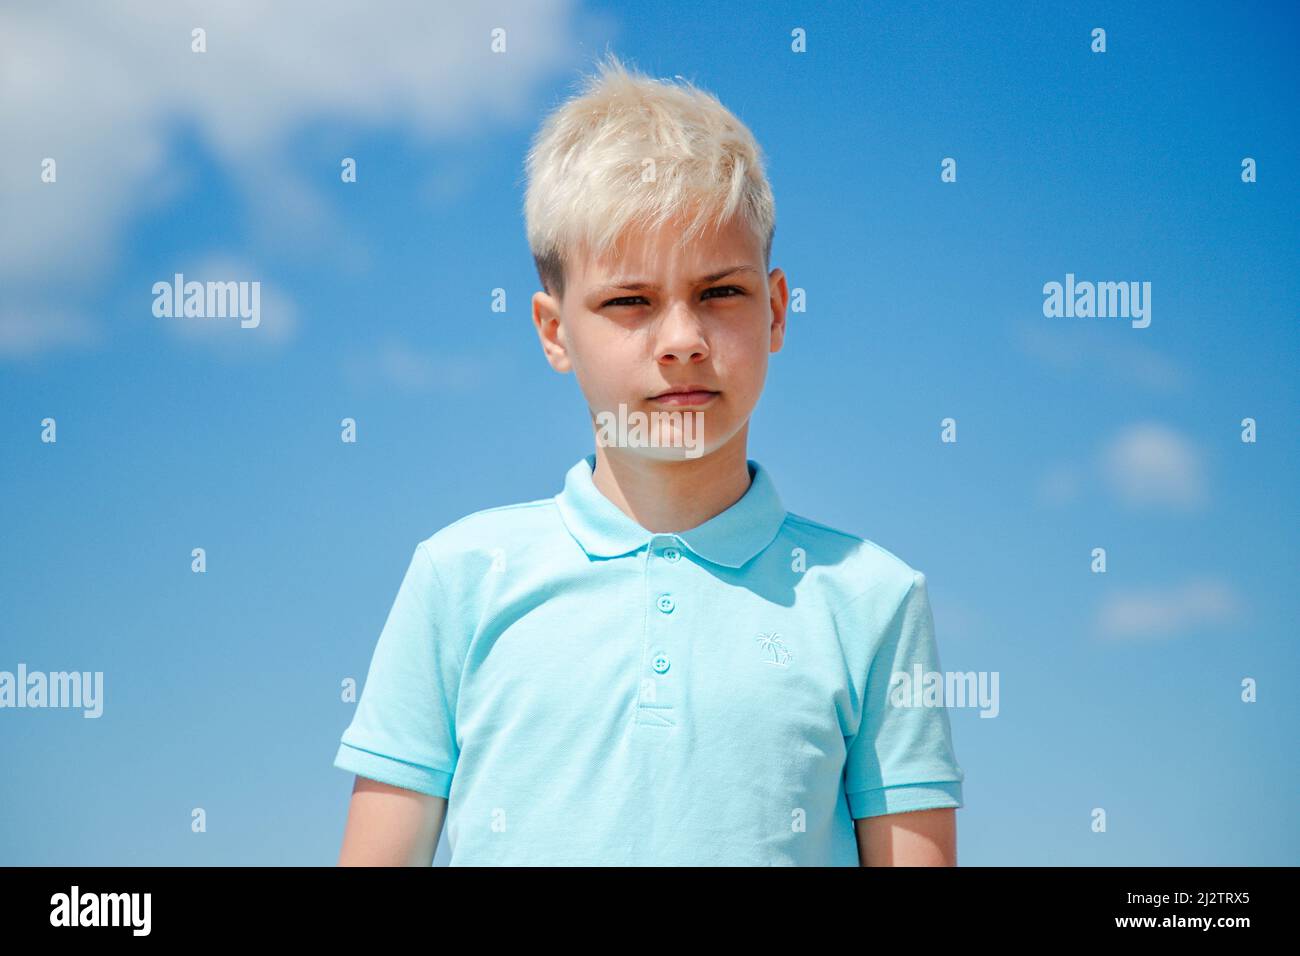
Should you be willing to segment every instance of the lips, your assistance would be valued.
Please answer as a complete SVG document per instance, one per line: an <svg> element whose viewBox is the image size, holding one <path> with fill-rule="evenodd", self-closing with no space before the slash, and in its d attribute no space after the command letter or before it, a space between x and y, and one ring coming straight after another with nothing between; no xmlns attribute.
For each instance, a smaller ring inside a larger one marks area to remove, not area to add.
<svg viewBox="0 0 1300 956"><path fill-rule="evenodd" d="M714 399L719 393L712 390L692 386L687 390L678 390L667 392L651 398L652 401L665 405L680 406L690 406L706 404Z"/></svg>

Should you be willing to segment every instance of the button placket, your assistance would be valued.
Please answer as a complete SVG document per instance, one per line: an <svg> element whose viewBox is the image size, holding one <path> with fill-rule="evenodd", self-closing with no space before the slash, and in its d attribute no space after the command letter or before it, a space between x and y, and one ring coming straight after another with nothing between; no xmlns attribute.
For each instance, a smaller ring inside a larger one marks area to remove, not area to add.
<svg viewBox="0 0 1300 956"><path fill-rule="evenodd" d="M650 605L646 618L646 637L640 675L642 687L639 703L638 722L660 727L671 726L676 722L674 711L678 698L677 688L681 665L677 658L676 635L683 610L677 588L685 569L676 537L669 535L659 535L652 539L644 569L646 580L645 594Z"/></svg>

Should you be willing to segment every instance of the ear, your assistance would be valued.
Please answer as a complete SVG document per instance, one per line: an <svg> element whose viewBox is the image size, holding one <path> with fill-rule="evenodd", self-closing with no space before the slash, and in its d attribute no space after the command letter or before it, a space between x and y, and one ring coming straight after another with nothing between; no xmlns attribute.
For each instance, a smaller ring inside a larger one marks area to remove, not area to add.
<svg viewBox="0 0 1300 956"><path fill-rule="evenodd" d="M786 318L789 300L788 283L782 270L774 267L769 276L769 299L772 316L770 349L772 353L778 352L783 344L786 327Z"/></svg>
<svg viewBox="0 0 1300 956"><path fill-rule="evenodd" d="M548 362L554 370L560 373L568 373L572 367L564 339L564 331L561 321L560 302L545 291L537 291L532 298L532 317L542 347Z"/></svg>

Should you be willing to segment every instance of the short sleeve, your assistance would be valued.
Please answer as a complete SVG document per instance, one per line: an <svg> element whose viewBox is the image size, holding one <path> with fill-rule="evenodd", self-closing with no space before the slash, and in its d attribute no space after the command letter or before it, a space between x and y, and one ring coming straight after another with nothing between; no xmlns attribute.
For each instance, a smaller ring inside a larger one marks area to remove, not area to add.
<svg viewBox="0 0 1300 956"><path fill-rule="evenodd" d="M943 701L942 688L946 684L941 671L925 576L914 570L912 584L885 629L869 664L860 728L849 742L843 782L852 819L917 810L963 806L962 783L965 775L955 757L948 714ZM925 675L939 673L939 693L925 697ZM915 689L919 669L923 684ZM907 674L895 684L894 675Z"/></svg>
<svg viewBox="0 0 1300 956"><path fill-rule="evenodd" d="M374 650L362 693L352 720L343 734L333 765L371 779L434 796L447 798L458 757L454 717L462 661L454 626L436 570L423 544L415 550Z"/></svg>

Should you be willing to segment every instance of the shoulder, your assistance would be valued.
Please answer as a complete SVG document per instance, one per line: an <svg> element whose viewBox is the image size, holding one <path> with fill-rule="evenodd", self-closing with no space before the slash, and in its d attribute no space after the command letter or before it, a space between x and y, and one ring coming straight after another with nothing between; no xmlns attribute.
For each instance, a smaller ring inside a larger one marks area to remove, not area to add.
<svg viewBox="0 0 1300 956"><path fill-rule="evenodd" d="M491 571L500 569L507 556L550 543L553 536L564 534L555 499L551 497L481 509L459 518L420 541L416 551L422 551L445 586L453 586L457 581L480 580Z"/></svg>
<svg viewBox="0 0 1300 956"><path fill-rule="evenodd" d="M898 555L869 538L790 512L782 529L782 536L789 546L802 548L808 574L814 572L832 594L835 606L841 610L853 606L860 609L863 605L881 607L891 610L897 607L915 586L924 587L925 575Z"/></svg>

